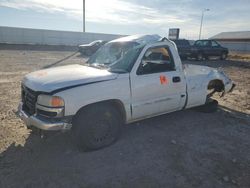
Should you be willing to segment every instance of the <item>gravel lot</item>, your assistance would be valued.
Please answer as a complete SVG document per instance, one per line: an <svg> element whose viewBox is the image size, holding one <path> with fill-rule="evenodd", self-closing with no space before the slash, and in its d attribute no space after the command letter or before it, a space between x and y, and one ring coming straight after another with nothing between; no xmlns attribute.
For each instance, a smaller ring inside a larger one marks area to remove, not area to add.
<svg viewBox="0 0 250 188"><path fill-rule="evenodd" d="M250 59L233 59L225 61L216 60L199 62L189 61L184 63L202 64L214 67L221 67L236 82L237 86L233 92L222 99L216 96L221 106L217 112L209 114L188 110L169 114L124 126L121 139L112 146L93 152L79 152L71 141L71 132L55 133L44 139L40 139L38 135L32 134L15 114L20 97L20 83L23 76L29 72L58 61L70 55L74 51L48 51L40 49L36 51L26 50L8 50L0 50L0 187L61 187L144 187L209 187L250 187L250 80ZM84 63L85 59L77 54L67 60L62 64L73 63Z"/></svg>

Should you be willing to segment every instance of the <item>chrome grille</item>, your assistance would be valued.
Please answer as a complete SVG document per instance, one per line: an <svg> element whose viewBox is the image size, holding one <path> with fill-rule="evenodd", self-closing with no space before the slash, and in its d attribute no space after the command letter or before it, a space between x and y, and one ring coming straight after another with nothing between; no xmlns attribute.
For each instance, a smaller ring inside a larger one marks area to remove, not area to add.
<svg viewBox="0 0 250 188"><path fill-rule="evenodd" d="M37 101L38 93L24 86L22 86L22 98L23 106L23 110L30 115L33 115L35 112L35 106Z"/></svg>

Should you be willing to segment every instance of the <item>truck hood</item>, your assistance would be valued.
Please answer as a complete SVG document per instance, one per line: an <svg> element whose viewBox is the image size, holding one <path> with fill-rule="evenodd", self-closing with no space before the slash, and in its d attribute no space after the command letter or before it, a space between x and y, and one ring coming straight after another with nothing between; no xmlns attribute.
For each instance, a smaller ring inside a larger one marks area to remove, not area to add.
<svg viewBox="0 0 250 188"><path fill-rule="evenodd" d="M76 64L74 65L69 65L52 68L46 69L41 70L30 73L25 76L23 80L23 85L35 91L46 92L52 92L59 89L86 84L97 82L112 80L117 78L118 74L109 72L109 71L81 65Z"/></svg>

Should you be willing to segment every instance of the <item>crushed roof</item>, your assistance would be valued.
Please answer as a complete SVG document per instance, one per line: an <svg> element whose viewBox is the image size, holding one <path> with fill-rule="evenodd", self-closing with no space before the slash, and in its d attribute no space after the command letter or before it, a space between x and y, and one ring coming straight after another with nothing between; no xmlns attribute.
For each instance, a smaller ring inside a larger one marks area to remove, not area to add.
<svg viewBox="0 0 250 188"><path fill-rule="evenodd" d="M148 43L153 42L160 41L158 40L162 38L158 35L130 35L132 36L128 36L116 39L112 41L109 42L126 42L131 41L138 42L140 44Z"/></svg>

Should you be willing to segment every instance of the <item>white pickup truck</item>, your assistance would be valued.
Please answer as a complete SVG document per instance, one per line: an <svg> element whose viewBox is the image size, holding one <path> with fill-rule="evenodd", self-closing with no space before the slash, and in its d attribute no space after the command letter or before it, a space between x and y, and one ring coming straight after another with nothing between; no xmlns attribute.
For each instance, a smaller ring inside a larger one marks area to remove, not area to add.
<svg viewBox="0 0 250 188"><path fill-rule="evenodd" d="M161 39L158 35L138 35L120 38L107 43L101 48L83 65L69 65L40 70L31 73L25 76L22 82L22 98L19 108L19 114L29 128L32 126L42 130L63 130L72 129L74 137L81 148L86 149L97 149L108 145L115 141L119 136L122 125L158 115L202 105L206 105L213 93L218 92L226 93L231 91L234 86L233 82L221 71L204 66L188 65L183 65L173 42L165 38Z"/></svg>

